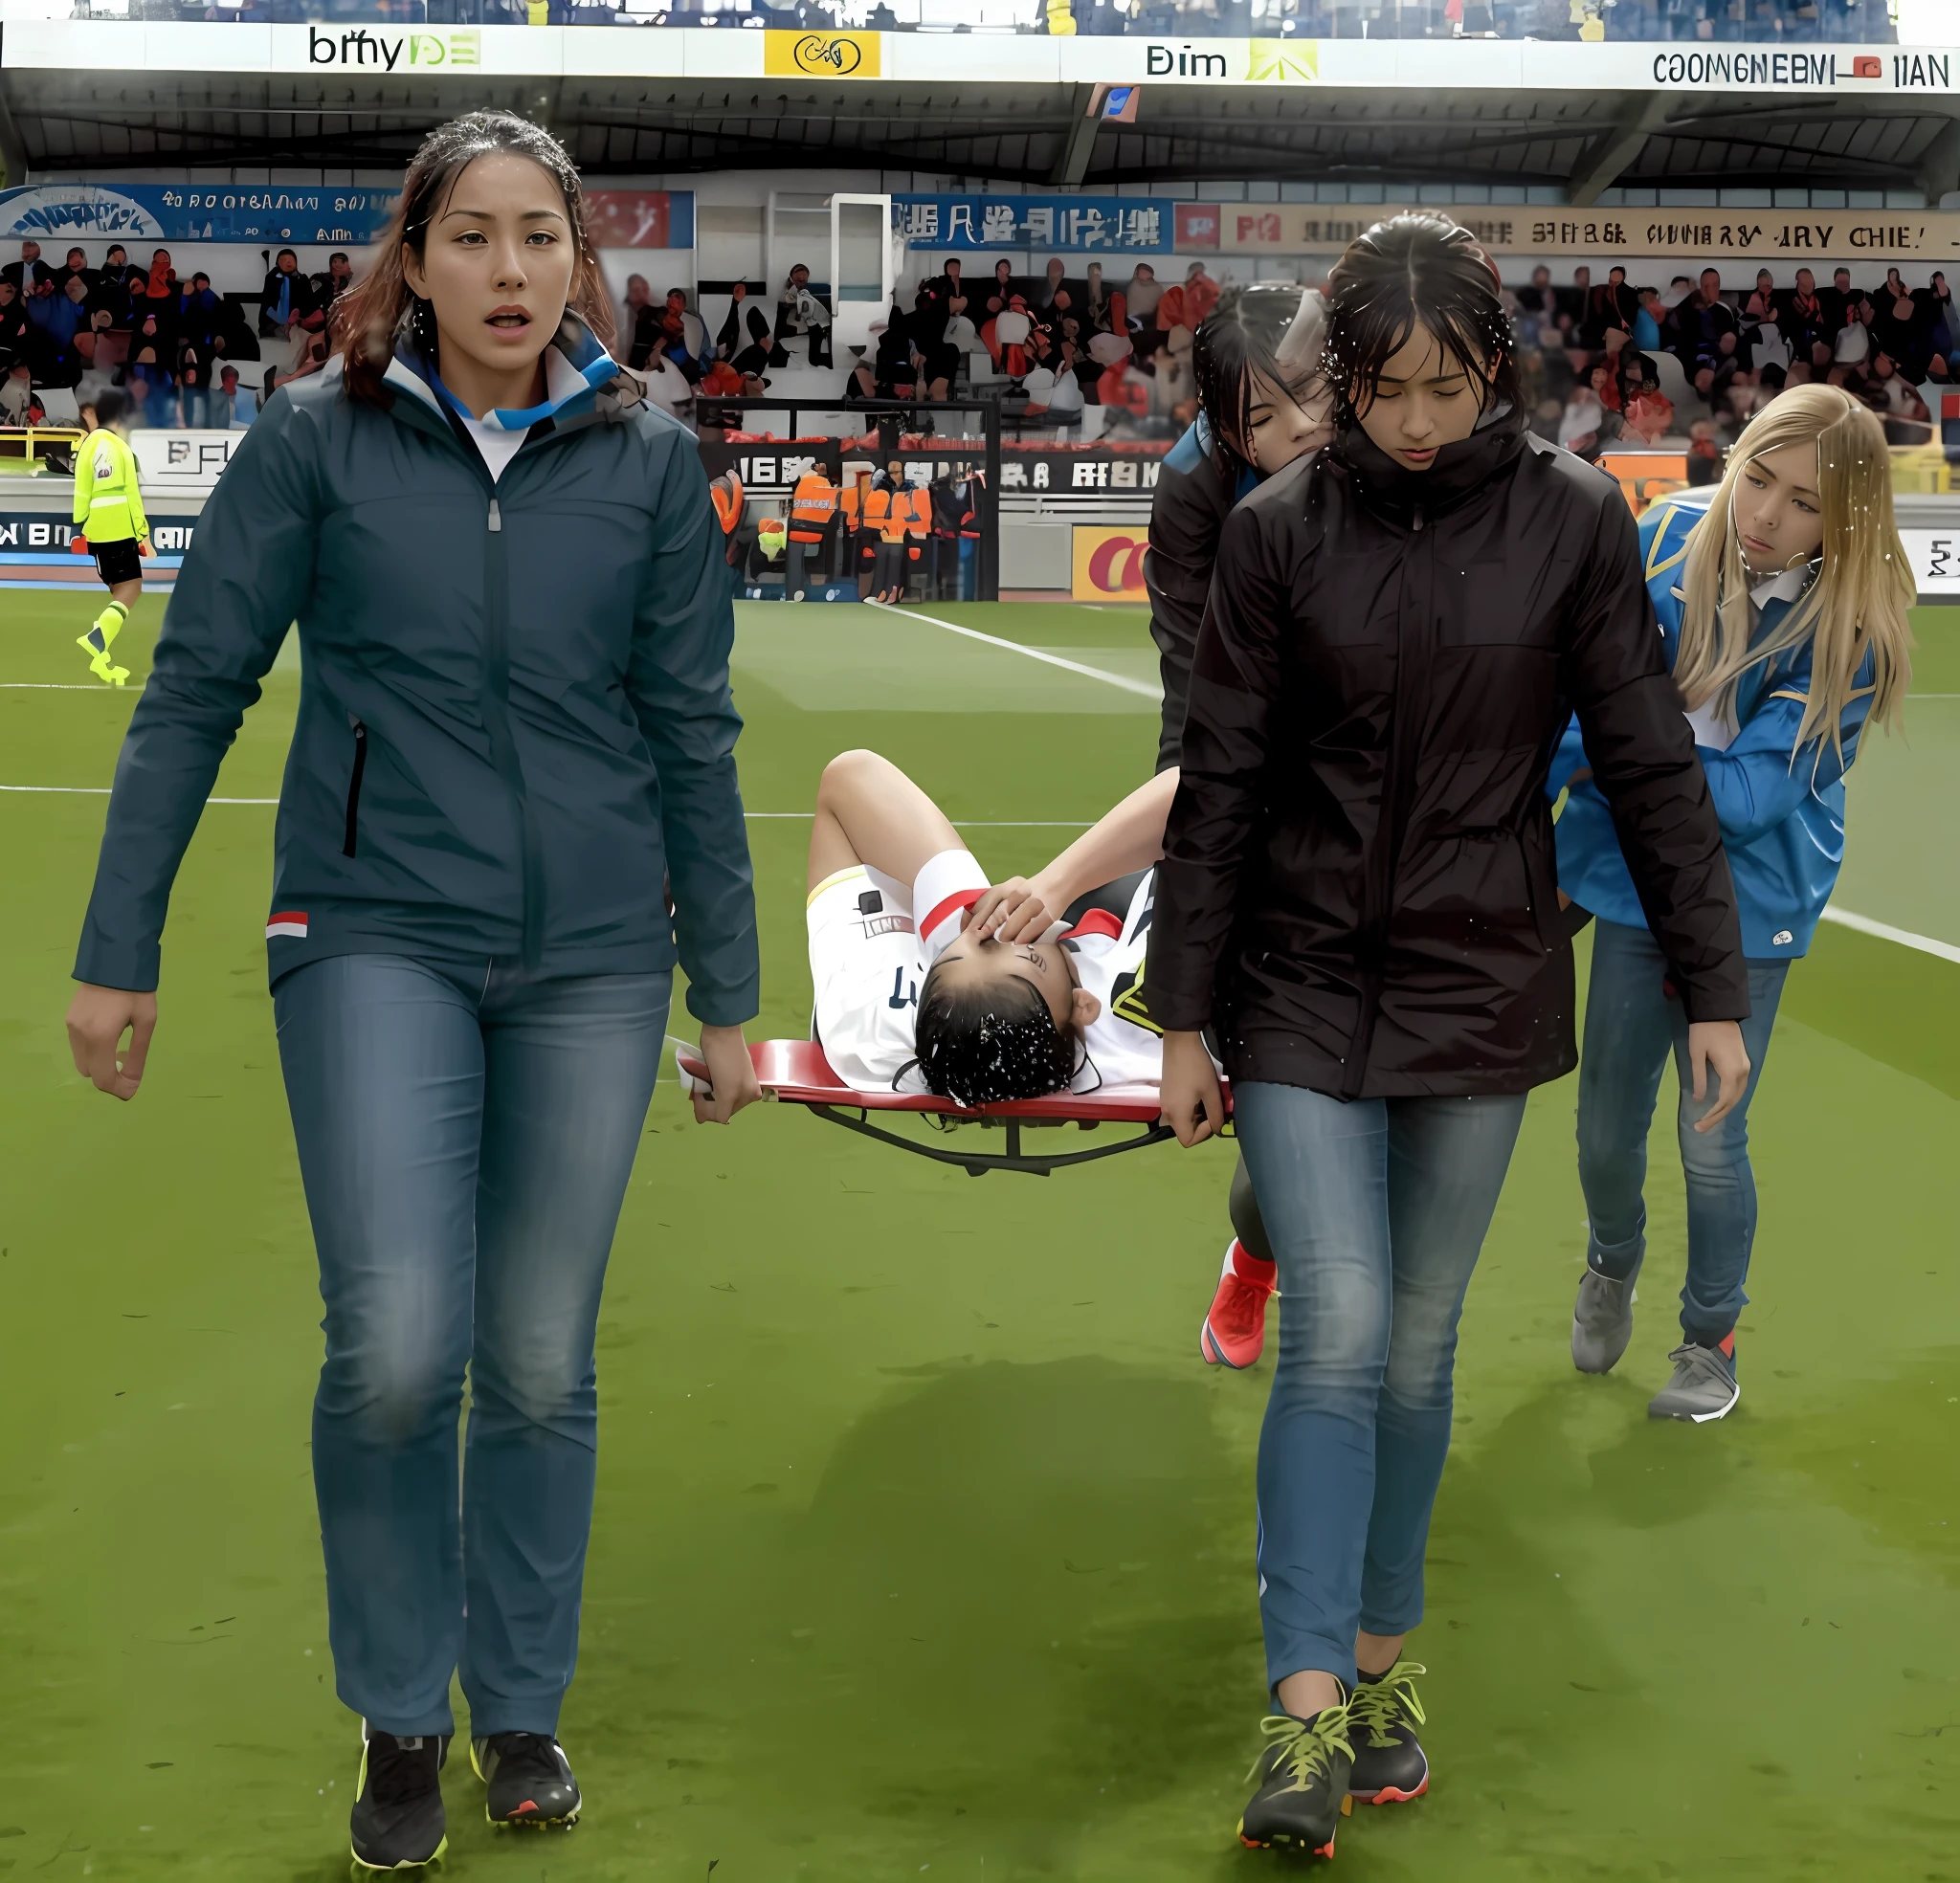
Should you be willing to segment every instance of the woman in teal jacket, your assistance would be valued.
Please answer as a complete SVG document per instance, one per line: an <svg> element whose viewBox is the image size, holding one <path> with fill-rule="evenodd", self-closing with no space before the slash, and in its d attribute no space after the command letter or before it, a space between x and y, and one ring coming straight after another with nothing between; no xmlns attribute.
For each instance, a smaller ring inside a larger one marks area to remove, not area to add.
<svg viewBox="0 0 1960 1883"><path fill-rule="evenodd" d="M1678 1128L1687 1188L1688 1264L1672 1380L1649 1405L1652 1415L1704 1422L1724 1416L1739 1399L1734 1339L1756 1225L1756 1192L1748 1155L1747 1120L1790 962L1804 955L1835 883L1843 853L1844 780L1867 720L1894 722L1909 679L1910 569L1893 521L1889 455L1878 419L1839 388L1810 385L1782 394L1744 431L1717 490L1657 502L1639 524L1648 587L1720 818L1742 920L1752 1016L1742 1024L1752 1073L1745 1099L1711 1130L1704 1127L1708 1105L1683 1069ZM1634 1286L1645 1251L1643 1190L1648 1130L1670 1045L1681 1061L1686 1024L1662 954L1648 929L1576 727L1569 730L1549 777L1571 785L1556 831L1561 899L1597 917L1582 1055L1578 1113L1579 1170L1592 1226L1571 1334L1574 1363L1585 1372L1610 1371L1631 1339Z"/></svg>
<svg viewBox="0 0 1960 1883"><path fill-rule="evenodd" d="M757 1011L758 956L727 667L733 622L721 540L694 443L606 353L611 320L574 169L549 135L507 114L477 113L434 132L415 158L373 272L339 316L345 365L281 388L241 445L202 516L120 758L69 1022L78 1063L107 1093L134 1096L154 1021L169 886L228 746L296 618L303 683L279 807L267 939L280 1052L320 1262L326 1345L312 1434L338 1693L365 1722L352 1831L356 1861L379 1869L433 1861L445 1843L438 1773L453 1728L448 1687L458 1669L493 1821L570 1822L581 1796L555 1732L573 1664L595 1462L594 1330L605 1266L661 1053L673 967L683 964L713 1083L697 1115L721 1121L757 1094L740 1027ZM459 1512L457 1427L466 1366L472 1392Z"/></svg>

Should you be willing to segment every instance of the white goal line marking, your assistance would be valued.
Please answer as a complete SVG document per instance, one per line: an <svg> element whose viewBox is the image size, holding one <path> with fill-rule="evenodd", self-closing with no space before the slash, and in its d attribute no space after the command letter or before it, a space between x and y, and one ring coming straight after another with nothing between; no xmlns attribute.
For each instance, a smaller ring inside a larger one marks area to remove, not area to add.
<svg viewBox="0 0 1960 1883"><path fill-rule="evenodd" d="M911 618L995 648L1001 649L1112 686L1131 694L1156 701L1162 701L1160 687L1082 664L1050 653L947 621L910 609L887 604L869 603L884 611Z"/></svg>

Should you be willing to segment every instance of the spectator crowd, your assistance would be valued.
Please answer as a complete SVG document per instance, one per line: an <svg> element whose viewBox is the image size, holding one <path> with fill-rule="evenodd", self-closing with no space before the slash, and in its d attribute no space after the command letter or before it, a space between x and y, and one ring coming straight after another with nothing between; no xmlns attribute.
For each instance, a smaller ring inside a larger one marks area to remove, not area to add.
<svg viewBox="0 0 1960 1883"><path fill-rule="evenodd" d="M1939 388L1960 380L1960 323L1943 270L1911 287L1895 265L1878 288L1854 288L1850 269L1838 267L1824 283L1806 266L1780 287L1770 268L1759 269L1748 290L1728 290L1716 267L1674 277L1665 288L1631 285L1624 268L1614 265L1600 283L1581 265L1569 285L1553 285L1548 267L1536 267L1527 284L1508 291L1534 430L1586 456L1686 434L1692 481L1713 481L1723 449L1758 409L1787 386L1820 380L1844 388L1875 410L1895 445L1927 443L1935 435Z"/></svg>
<svg viewBox="0 0 1960 1883"><path fill-rule="evenodd" d="M1219 286L1197 261L1190 264L1182 283L1161 284L1151 264L1140 261L1124 282L1106 280L1102 263L1088 262L1078 277L1059 257L1050 257L1040 277L1019 277L1003 258L982 281L969 281L959 257L947 257L939 272L918 284L909 311L895 298L876 344L849 371L846 401L916 397L940 402L956 392L963 362L970 383L1003 383L1011 410L1060 426L1079 423L1086 407L1105 407L1105 432L1146 435L1189 422L1196 410L1191 369L1192 335L1218 299Z"/></svg>
<svg viewBox="0 0 1960 1883"><path fill-rule="evenodd" d="M17 257L0 266L0 425L46 423L51 404L66 417L104 384L125 388L136 427L225 429L248 424L278 383L320 368L327 357L327 320L331 302L353 282L348 255L335 253L324 274L301 273L295 251L281 250L266 277L255 321L248 297L221 295L202 270L182 280L167 249L154 249L145 264L132 258L125 244L110 243L96 263L81 245L69 247L59 266L47 259L37 240L22 240ZM240 366L262 366L262 385L244 384Z"/></svg>

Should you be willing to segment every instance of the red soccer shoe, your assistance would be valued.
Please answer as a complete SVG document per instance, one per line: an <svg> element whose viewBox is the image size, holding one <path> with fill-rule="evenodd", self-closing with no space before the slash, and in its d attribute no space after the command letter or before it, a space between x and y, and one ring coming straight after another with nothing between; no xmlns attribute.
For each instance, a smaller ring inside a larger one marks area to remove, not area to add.
<svg viewBox="0 0 1960 1883"><path fill-rule="evenodd" d="M1236 1237L1226 1251L1219 1286L1201 1329L1201 1354L1206 1362L1242 1370L1255 1364L1262 1353L1266 1305L1277 1290L1277 1264L1253 1257Z"/></svg>

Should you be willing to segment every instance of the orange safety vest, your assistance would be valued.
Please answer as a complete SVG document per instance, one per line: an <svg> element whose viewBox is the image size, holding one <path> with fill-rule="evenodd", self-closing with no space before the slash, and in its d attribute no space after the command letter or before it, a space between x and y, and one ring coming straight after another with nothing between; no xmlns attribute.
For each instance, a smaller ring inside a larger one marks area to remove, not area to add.
<svg viewBox="0 0 1960 1883"><path fill-rule="evenodd" d="M855 533L859 526L859 491L855 483L842 489L839 495L838 505L844 527L847 532Z"/></svg>
<svg viewBox="0 0 1960 1883"><path fill-rule="evenodd" d="M906 537L910 539L908 556L913 562L920 559L922 545L929 534L931 520L930 495L927 487L914 485L909 487L894 507L902 516Z"/></svg>
<svg viewBox="0 0 1960 1883"><path fill-rule="evenodd" d="M792 493L790 540L806 544L822 543L838 507L838 491L820 471L811 471L800 477Z"/></svg>
<svg viewBox="0 0 1960 1883"><path fill-rule="evenodd" d="M865 505L865 523L867 528L876 529L883 542L890 543L902 542L906 534L908 503L905 492L875 488L868 495Z"/></svg>
<svg viewBox="0 0 1960 1883"><path fill-rule="evenodd" d="M715 477L710 484L711 498L716 517L724 538L724 558L732 567L739 562L740 554L737 534L745 517L746 505L744 488L739 476L732 469Z"/></svg>

